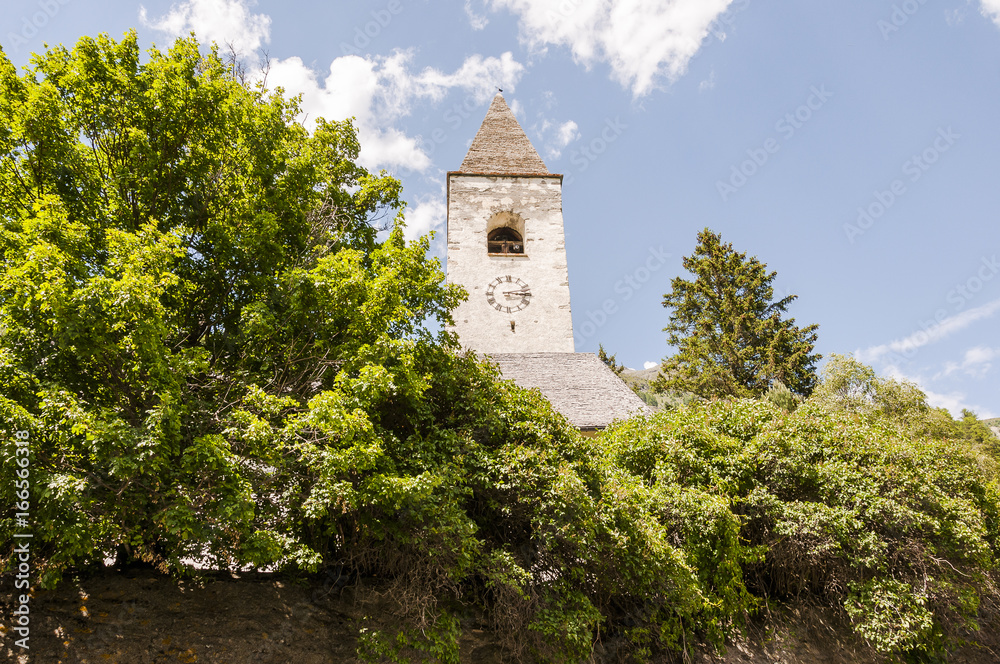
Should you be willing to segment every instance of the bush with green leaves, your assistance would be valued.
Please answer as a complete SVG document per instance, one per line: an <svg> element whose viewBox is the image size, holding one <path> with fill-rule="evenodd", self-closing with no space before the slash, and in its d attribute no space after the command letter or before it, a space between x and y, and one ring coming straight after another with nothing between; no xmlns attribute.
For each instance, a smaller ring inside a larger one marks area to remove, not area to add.
<svg viewBox="0 0 1000 664"><path fill-rule="evenodd" d="M366 630L361 647L371 657L421 657L454 662L457 647L453 606L461 599L478 603L515 650L555 661L584 659L599 633L614 633L624 653L676 646L707 614L720 639L730 619L713 598L728 594L733 562L717 574L692 565L684 544L718 540L719 550L739 552L736 522L724 506L680 487L654 490L605 458L537 394L498 381L497 371L459 353L453 336L429 331L428 322L446 323L463 292L446 284L438 262L427 257L428 240L406 243L400 222L382 236L377 228L401 209L398 180L357 167L358 145L352 124L319 120L311 134L296 122L297 103L239 79L238 70L189 38L141 57L134 33L117 42L104 36L36 56L23 76L0 57L0 420L5 430L30 432L33 560L41 585L52 586L69 570L140 562L179 574L190 573L186 558L221 569L250 567L302 571L335 564L391 583L399 621L389 630ZM13 503L13 441L4 438L0 499ZM1 570L11 570L14 523L9 513L0 518Z"/></svg>
<svg viewBox="0 0 1000 664"><path fill-rule="evenodd" d="M1000 547L1000 492L996 456L984 455L967 441L922 436L923 422L913 417L914 410L929 412L920 395L910 401L912 386L882 384L885 399L872 397L863 416L837 396L843 375L836 366L827 375L828 384L792 413L778 409L768 400L715 401L620 424L603 435L617 444L616 461L651 485L699 489L725 506L740 525L738 536L744 556L725 555L742 563L742 575L732 573L732 583L757 598L779 599L807 595L844 610L859 634L880 651L899 654L934 653L975 630L980 601L996 601ZM723 561L711 553L709 562L723 569ZM909 413L905 424L894 418Z"/></svg>
<svg viewBox="0 0 1000 664"><path fill-rule="evenodd" d="M801 399L791 392L784 384L779 381L775 381L765 394L765 398L780 408L790 412L795 410L800 403Z"/></svg>
<svg viewBox="0 0 1000 664"><path fill-rule="evenodd" d="M56 581L66 566L100 562L109 556L179 569L185 556L220 564L265 563L288 556L310 559L315 555L290 533L269 529L259 513L273 496L259 483L286 450L245 430L233 433L241 411L303 406L328 388L405 391L424 389L409 357L435 342L422 324L426 319L446 321L461 292L445 285L438 264L425 258L426 242L405 245L400 228L378 245L374 223L401 208L398 180L356 166L359 147L351 122L318 122L311 135L296 121L297 103L238 80L213 51L203 54L193 39L178 40L166 54L153 48L144 59L133 32L121 40L82 38L72 51L59 47L38 56L21 76L5 56L0 57L0 413L5 429L30 431L35 560L45 586ZM3 498L9 499L11 446L5 442ZM8 514L0 523L5 542L13 525Z"/></svg>
<svg viewBox="0 0 1000 664"><path fill-rule="evenodd" d="M1000 532L995 445L968 417L957 423L928 407L914 388L882 382L852 363L838 363L816 394L790 414L765 399L691 404L617 425L597 438L584 438L539 395L500 380L496 369L460 352L454 336L429 329L447 323L463 292L446 284L438 262L427 257L428 239L406 242L400 222L378 231L402 209L398 180L357 167L359 146L351 123L318 121L311 134L296 122L297 104L241 80L235 69L188 38L142 59L133 33L118 43L104 36L38 56L23 76L0 57L0 420L4 430L29 432L34 568L42 585L53 586L68 570L141 561L178 574L190 573L185 558L221 569L263 568L305 573L329 565L388 584L395 611L391 621L372 619L362 632L358 652L369 660L457 662L461 607L477 605L514 655L548 661L585 661L598 640L622 659L640 661L702 641L722 645L764 598L808 592L843 607L863 636L883 651L931 651L973 624L981 599L994 596ZM0 500L13 504L14 436L0 440ZM0 516L0 572L11 571L15 524L10 513Z"/></svg>

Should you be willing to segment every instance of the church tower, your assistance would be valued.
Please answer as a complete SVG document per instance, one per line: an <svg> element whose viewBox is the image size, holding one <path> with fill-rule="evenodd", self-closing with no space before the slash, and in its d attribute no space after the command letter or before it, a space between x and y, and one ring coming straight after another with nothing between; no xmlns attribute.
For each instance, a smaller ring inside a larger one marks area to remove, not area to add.
<svg viewBox="0 0 1000 664"><path fill-rule="evenodd" d="M463 347L484 354L515 353L574 353L574 345L562 211L562 175L551 174L500 94L496 94L459 170L448 173L447 260L448 281L465 287L470 297L453 312L455 328Z"/></svg>

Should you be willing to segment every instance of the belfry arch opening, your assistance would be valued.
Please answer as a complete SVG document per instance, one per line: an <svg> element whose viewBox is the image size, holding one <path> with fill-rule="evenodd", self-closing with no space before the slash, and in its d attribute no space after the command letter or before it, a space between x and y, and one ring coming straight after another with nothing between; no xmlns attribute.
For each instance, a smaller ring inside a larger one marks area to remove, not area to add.
<svg viewBox="0 0 1000 664"><path fill-rule="evenodd" d="M492 255L524 255L524 246L522 237L513 229L504 227L495 229L488 234L488 253Z"/></svg>
<svg viewBox="0 0 1000 664"><path fill-rule="evenodd" d="M487 243L488 255L525 255L524 232L524 220L517 214L510 212L500 212L492 216L487 225Z"/></svg>

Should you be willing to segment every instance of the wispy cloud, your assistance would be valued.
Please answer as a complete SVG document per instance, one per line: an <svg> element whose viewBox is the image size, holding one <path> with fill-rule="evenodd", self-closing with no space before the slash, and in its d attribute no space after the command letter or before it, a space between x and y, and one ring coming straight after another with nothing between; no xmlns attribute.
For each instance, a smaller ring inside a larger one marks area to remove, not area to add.
<svg viewBox="0 0 1000 664"><path fill-rule="evenodd" d="M856 351L855 355L860 361L868 363L878 361L891 354L910 355L923 346L940 341L968 327L978 321L991 316L1000 309L1000 298L991 302L944 319L935 325L914 332L906 337L883 344Z"/></svg>
<svg viewBox="0 0 1000 664"><path fill-rule="evenodd" d="M557 101L553 92L547 91L542 94L542 109L536 113L536 121L531 125L531 129L543 144L546 156L553 159L558 159L562 154L563 149L582 136L577 122L572 120L560 121L548 116L549 112L553 111L558 105Z"/></svg>
<svg viewBox="0 0 1000 664"><path fill-rule="evenodd" d="M433 195L419 199L414 207L405 209L404 216L406 227L405 234L408 239L414 239L430 232L439 230L443 228L447 215L447 208L443 195Z"/></svg>
<svg viewBox="0 0 1000 664"><path fill-rule="evenodd" d="M974 412L980 418L991 418L996 415L980 406L969 403L965 394L961 392L953 392L946 394L941 394L922 388L926 395L928 404L933 407L946 409L955 417L961 417L963 410L968 410Z"/></svg>
<svg viewBox="0 0 1000 664"><path fill-rule="evenodd" d="M578 125L575 121L570 120L555 126L547 122L542 126L546 130L553 127L552 137L547 140L546 153L551 157L555 159L560 157L564 148L581 136Z"/></svg>
<svg viewBox="0 0 1000 664"><path fill-rule="evenodd" d="M992 361L1000 356L1000 349L983 346L977 346L967 350L961 363L953 362L947 362L943 371L934 377L937 378L950 375L959 371L972 377L981 377L986 375L992 367Z"/></svg>
<svg viewBox="0 0 1000 664"><path fill-rule="evenodd" d="M472 0L465 0L464 9L472 28L477 31L482 30L485 28L489 21L486 15L476 12L472 5Z"/></svg>
<svg viewBox="0 0 1000 664"><path fill-rule="evenodd" d="M714 89L715 85L715 74L714 69L710 74L709 78L702 80L699 84L699 92L705 92L703 91Z"/></svg>
<svg viewBox="0 0 1000 664"><path fill-rule="evenodd" d="M917 385L926 396L928 405L937 408L945 408L955 417L960 417L963 410L969 410L975 412L979 418L990 418L996 415L982 407L968 402L964 393L953 391L946 394L935 392L926 387L926 381L919 377L905 375L897 366L889 366L882 372L896 380L906 381Z"/></svg>

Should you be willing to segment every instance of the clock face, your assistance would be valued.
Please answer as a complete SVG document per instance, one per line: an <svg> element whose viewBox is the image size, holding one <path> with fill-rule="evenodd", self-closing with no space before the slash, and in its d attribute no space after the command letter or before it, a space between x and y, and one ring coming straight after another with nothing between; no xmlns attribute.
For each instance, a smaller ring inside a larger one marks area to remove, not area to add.
<svg viewBox="0 0 1000 664"><path fill-rule="evenodd" d="M486 291L486 296L489 304L499 311L505 313L511 313L519 311L528 306L532 295L529 286L522 280L509 275L505 275L497 278L490 282Z"/></svg>

